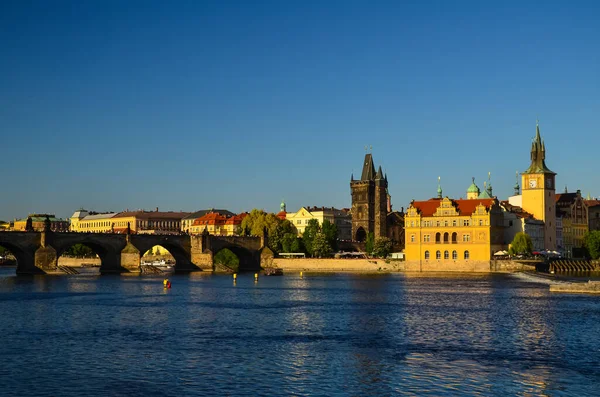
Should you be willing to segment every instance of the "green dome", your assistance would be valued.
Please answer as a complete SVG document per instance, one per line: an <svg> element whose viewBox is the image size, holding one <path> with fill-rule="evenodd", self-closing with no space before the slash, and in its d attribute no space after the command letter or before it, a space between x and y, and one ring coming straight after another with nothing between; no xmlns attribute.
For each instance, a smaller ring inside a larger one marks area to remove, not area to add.
<svg viewBox="0 0 600 397"><path fill-rule="evenodd" d="M478 187L475 183L473 177L472 182L472 183L467 190L467 193L475 193L479 194L480 193L480 189Z"/></svg>

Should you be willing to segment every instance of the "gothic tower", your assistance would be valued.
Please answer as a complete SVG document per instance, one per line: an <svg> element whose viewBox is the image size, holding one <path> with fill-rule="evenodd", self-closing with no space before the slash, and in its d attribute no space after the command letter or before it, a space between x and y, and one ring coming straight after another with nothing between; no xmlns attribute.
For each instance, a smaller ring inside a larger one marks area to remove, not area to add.
<svg viewBox="0 0 600 397"><path fill-rule="evenodd" d="M386 222L387 218L388 184L387 179L383 174L381 167L375 173L375 167L373 162L372 155L368 153L365 156L362 173L360 180L354 180L352 175L350 184L352 199L352 238L357 241L364 241L369 233L374 233L375 238L380 237L385 237L387 234L387 226Z"/></svg>
<svg viewBox="0 0 600 397"><path fill-rule="evenodd" d="M528 169L522 173L522 208L533 215L535 219L544 221L544 248L547 250L556 250L556 215L555 192L555 179L556 173L547 168L545 161L545 144L540 135L539 123L536 123L536 135L532 143L530 155L531 159L531 163Z"/></svg>

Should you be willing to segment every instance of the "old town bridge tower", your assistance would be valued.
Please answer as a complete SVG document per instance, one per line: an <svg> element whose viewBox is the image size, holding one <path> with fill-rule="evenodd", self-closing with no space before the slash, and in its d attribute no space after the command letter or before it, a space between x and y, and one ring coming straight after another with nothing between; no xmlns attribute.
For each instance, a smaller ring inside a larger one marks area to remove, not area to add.
<svg viewBox="0 0 600 397"><path fill-rule="evenodd" d="M362 173L360 180L355 180L353 174L350 183L352 199L352 239L356 241L364 241L369 233L373 233L375 238L386 236L386 219L388 211L388 195L387 190L388 186L387 175L384 176L380 165L376 173L373 161L372 154L368 153L365 156Z"/></svg>

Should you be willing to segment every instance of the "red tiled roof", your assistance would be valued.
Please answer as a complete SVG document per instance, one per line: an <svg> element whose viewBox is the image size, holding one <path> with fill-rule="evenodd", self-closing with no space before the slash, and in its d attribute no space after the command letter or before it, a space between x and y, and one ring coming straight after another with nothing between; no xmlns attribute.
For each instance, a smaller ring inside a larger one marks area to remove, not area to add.
<svg viewBox="0 0 600 397"><path fill-rule="evenodd" d="M600 206L600 200L596 199L592 199L590 200L584 200L585 204L589 207Z"/></svg>
<svg viewBox="0 0 600 397"><path fill-rule="evenodd" d="M208 224L212 225L219 224L223 224L226 222L227 218L224 216L220 214L216 213L209 213L205 215L196 219L193 223L193 225L204 225Z"/></svg>
<svg viewBox="0 0 600 397"><path fill-rule="evenodd" d="M456 206L458 213L462 216L466 216L471 215L479 204L484 205L488 210L495 203L495 199L458 199L454 200L451 200ZM440 206L442 199L437 198L433 198L426 201L414 201L410 204L420 211L421 216L427 217L432 216Z"/></svg>
<svg viewBox="0 0 600 397"><path fill-rule="evenodd" d="M236 215L227 219L225 223L225 224L230 225L239 225L241 224L243 219L249 214L245 213L241 213L243 214Z"/></svg>
<svg viewBox="0 0 600 397"><path fill-rule="evenodd" d="M279 219L284 220L286 219L286 211L281 211L276 215Z"/></svg>

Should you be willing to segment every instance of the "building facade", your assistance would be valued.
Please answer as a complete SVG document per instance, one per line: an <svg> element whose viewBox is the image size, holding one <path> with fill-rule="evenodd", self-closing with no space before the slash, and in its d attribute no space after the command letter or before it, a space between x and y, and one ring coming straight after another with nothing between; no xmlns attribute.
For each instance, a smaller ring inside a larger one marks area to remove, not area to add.
<svg viewBox="0 0 600 397"><path fill-rule="evenodd" d="M186 212L160 212L157 207L156 211L127 211L116 213L93 213L83 210L76 211L71 218L71 231L77 232L100 233L125 233L129 230L132 233L159 234L179 234L181 231L181 222L182 218L190 214Z"/></svg>
<svg viewBox="0 0 600 397"><path fill-rule="evenodd" d="M190 214L182 219L181 224L181 231L185 233L191 233L192 226L195 221L199 218L209 213L217 213L226 217L231 217L235 215L235 214L227 210L223 209L214 209L210 208L205 210L200 210Z"/></svg>
<svg viewBox="0 0 600 397"><path fill-rule="evenodd" d="M529 168L521 174L522 178L522 206L523 210L533 215L534 218L544 222L544 249L552 251L557 250L556 237L556 213L555 180L556 174L547 167L545 163L546 154L545 151L545 144L541 137L540 133L539 124L536 124L536 134L531 146L530 156L531 160Z"/></svg>
<svg viewBox="0 0 600 397"><path fill-rule="evenodd" d="M371 153L365 155L361 179L355 180L352 174L350 183L352 202L352 239L360 242L365 241L368 234L373 233L375 238L387 236L387 229L386 231L388 208L388 194L387 190L388 186L387 176L383 176L381 165L376 173Z"/></svg>
<svg viewBox="0 0 600 397"><path fill-rule="evenodd" d="M352 231L352 217L350 214L348 209L337 209L333 207L301 207L296 213L289 212L285 213L285 219L291 222L296 229L299 237L302 235L306 227L311 219L316 219L321 226L326 219L331 223L336 225L338 230L338 239L343 240L350 240Z"/></svg>
<svg viewBox="0 0 600 397"><path fill-rule="evenodd" d="M14 221L12 229L15 231L26 231L28 228L28 222L30 223L32 231L43 231L45 228L45 223L47 219L50 221L50 229L55 232L64 232L69 230L69 225L68 221L57 217L53 214L29 214L27 218L17 219Z"/></svg>
<svg viewBox="0 0 600 397"><path fill-rule="evenodd" d="M587 201L583 199L579 189L574 193L565 192L556 195L556 216L562 218L563 252L566 257L581 257L584 253L582 250L584 243L584 239L585 235L589 229L589 214Z"/></svg>
<svg viewBox="0 0 600 397"><path fill-rule="evenodd" d="M495 252L504 248L504 231L502 211L496 198L486 199L475 198L455 200L447 197L443 198L438 197L425 201L413 201L407 210L405 216L405 249L407 265L411 269L430 270L451 270L471 266L470 262L478 263L489 269L489 262Z"/></svg>

